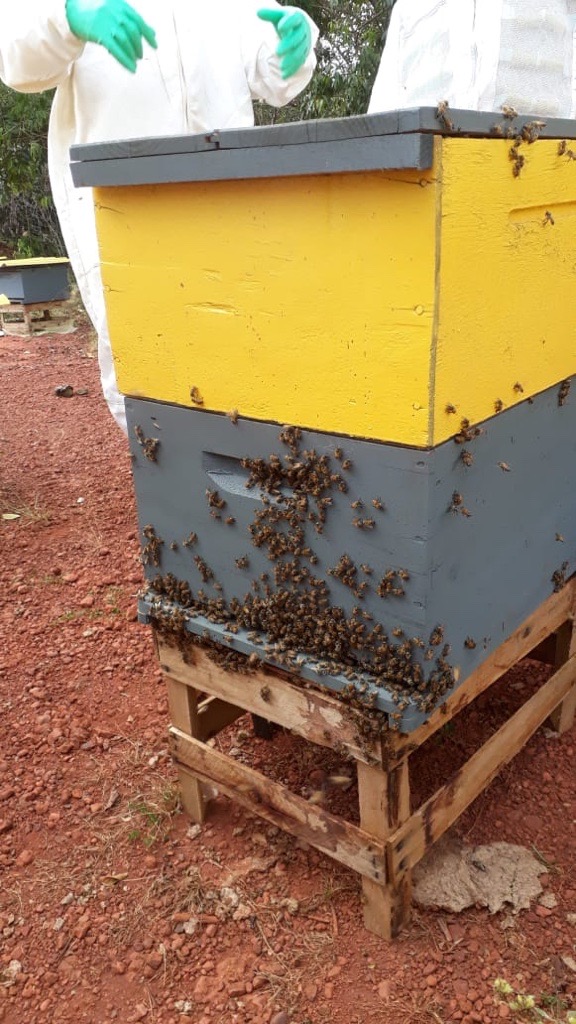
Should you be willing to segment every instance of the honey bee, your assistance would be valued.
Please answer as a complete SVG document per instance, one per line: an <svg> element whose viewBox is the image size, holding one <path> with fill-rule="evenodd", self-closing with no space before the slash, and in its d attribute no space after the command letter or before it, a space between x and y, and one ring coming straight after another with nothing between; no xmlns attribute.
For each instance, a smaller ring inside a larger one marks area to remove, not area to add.
<svg viewBox="0 0 576 1024"><path fill-rule="evenodd" d="M381 499L378 497L372 499L371 503L374 508L381 511L385 511L385 506Z"/></svg>
<svg viewBox="0 0 576 1024"><path fill-rule="evenodd" d="M456 406L450 403L448 403L445 407L445 413L450 415L452 414L456 414L457 410Z"/></svg>
<svg viewBox="0 0 576 1024"><path fill-rule="evenodd" d="M342 468L345 470L349 470L353 468L353 464L351 460L349 459L345 459L342 463Z"/></svg>
<svg viewBox="0 0 576 1024"><path fill-rule="evenodd" d="M234 409L227 413L227 415L231 422L235 425L237 424L239 417L239 413L237 409Z"/></svg>
<svg viewBox="0 0 576 1024"><path fill-rule="evenodd" d="M524 389L521 383L520 382L516 382L513 386L513 391L517 393L523 393Z"/></svg>
<svg viewBox="0 0 576 1024"><path fill-rule="evenodd" d="M199 390L195 385L190 388L190 397L192 402L197 405L202 406L204 405L204 400Z"/></svg>
<svg viewBox="0 0 576 1024"><path fill-rule="evenodd" d="M569 394L571 386L571 382L568 378L561 383L558 393L558 406L561 407L565 404Z"/></svg>
<svg viewBox="0 0 576 1024"><path fill-rule="evenodd" d="M555 220L551 212L547 210L544 217L543 222L543 226L546 226L548 224L554 226Z"/></svg>
<svg viewBox="0 0 576 1024"><path fill-rule="evenodd" d="M358 510L363 508L363 503L361 499L356 499L355 501L351 503L351 508Z"/></svg>
<svg viewBox="0 0 576 1024"><path fill-rule="evenodd" d="M476 642L472 637L468 636L465 640L464 642L464 646L468 649L475 649L476 647Z"/></svg>
<svg viewBox="0 0 576 1024"><path fill-rule="evenodd" d="M449 101L443 100L438 102L435 115L445 129L449 131L453 131L455 126L453 121L449 117L447 113L449 106Z"/></svg>
<svg viewBox="0 0 576 1024"><path fill-rule="evenodd" d="M494 404L494 408L496 413L500 413L503 409L504 408L504 404L502 400L501 399L497 399Z"/></svg>
<svg viewBox="0 0 576 1024"><path fill-rule="evenodd" d="M505 104L501 106L501 108L504 118L512 120L518 116L518 112L514 107L510 105Z"/></svg>
<svg viewBox="0 0 576 1024"><path fill-rule="evenodd" d="M235 517L231 516L230 516L225 519L225 523L228 525L233 525L237 522L236 521Z"/></svg>
<svg viewBox="0 0 576 1024"><path fill-rule="evenodd" d="M462 461L468 468L472 465L474 461L474 457L472 453L466 449L463 449L460 455Z"/></svg>
<svg viewBox="0 0 576 1024"><path fill-rule="evenodd" d="M505 462L498 462L497 465L505 472L510 472L511 470L509 465Z"/></svg>
<svg viewBox="0 0 576 1024"><path fill-rule="evenodd" d="M558 145L558 149L557 151L559 156L562 156L566 154L567 148L567 143L565 139L560 141Z"/></svg>

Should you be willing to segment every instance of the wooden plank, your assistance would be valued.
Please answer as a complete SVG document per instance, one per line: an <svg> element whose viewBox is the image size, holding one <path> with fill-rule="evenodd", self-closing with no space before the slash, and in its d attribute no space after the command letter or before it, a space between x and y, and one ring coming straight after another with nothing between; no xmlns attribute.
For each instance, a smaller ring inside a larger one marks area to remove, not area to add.
<svg viewBox="0 0 576 1024"><path fill-rule="evenodd" d="M410 811L409 772L408 760L406 759L389 771L358 763L358 782L361 828L379 840L387 840L397 827L409 817ZM409 920L411 899L411 873L406 871L397 885L379 884L371 879L363 878L362 882L364 901L364 921L366 928L385 939L391 940Z"/></svg>
<svg viewBox="0 0 576 1024"><path fill-rule="evenodd" d="M171 719L174 725L192 735L196 735L200 732L198 708L198 693L193 689L176 680L167 679L168 697ZM206 803L200 782L186 772L179 771L179 783L181 799L183 808L193 821L200 823L204 822L206 810Z"/></svg>
<svg viewBox="0 0 576 1024"><path fill-rule="evenodd" d="M215 785L221 792L282 829L298 837L364 876L381 882L386 880L386 865L383 845L366 832L295 795L284 786L266 779L262 774L199 742L175 727L169 729L171 750L176 762L186 766L201 780Z"/></svg>
<svg viewBox="0 0 576 1024"><path fill-rule="evenodd" d="M205 742L231 724L244 714L243 709L214 697L210 697L201 702L198 708L198 728L197 737Z"/></svg>
<svg viewBox="0 0 576 1024"><path fill-rule="evenodd" d="M550 717L550 725L561 735L573 726L576 716L576 679L573 688L562 702L552 713ZM568 621L558 633L556 637L555 662L557 669L576 653L576 629L573 621Z"/></svg>
<svg viewBox="0 0 576 1024"><path fill-rule="evenodd" d="M388 844L390 878L392 882L397 881L418 862L431 846L489 784L503 766L513 758L537 729L570 691L576 681L576 655L574 655L470 758L462 768L395 832Z"/></svg>
<svg viewBox="0 0 576 1024"><path fill-rule="evenodd" d="M427 722L410 734L386 733L384 740L384 756L386 763L391 764L398 758L418 748L431 736L535 648L548 636L562 625L572 613L576 594L576 580L571 580L561 591L553 595L530 616L523 623L510 637L485 660L440 708L433 712Z"/></svg>
<svg viewBox="0 0 576 1024"><path fill-rule="evenodd" d="M298 686L271 672L256 671L252 674L243 675L222 670L199 648L190 646L186 662L178 649L167 644L157 635L160 664L167 677L193 687L197 687L232 704L241 704L243 709L281 725L313 742L331 749L346 748L357 760L367 763L381 763L381 745L379 740L360 740L355 713L335 698Z"/></svg>

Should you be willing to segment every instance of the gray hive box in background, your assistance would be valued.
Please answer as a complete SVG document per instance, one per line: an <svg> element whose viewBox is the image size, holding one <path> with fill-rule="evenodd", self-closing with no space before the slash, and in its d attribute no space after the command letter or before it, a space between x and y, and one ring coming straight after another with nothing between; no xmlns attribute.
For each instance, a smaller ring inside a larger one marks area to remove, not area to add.
<svg viewBox="0 0 576 1024"><path fill-rule="evenodd" d="M69 261L64 258L48 258L46 259L14 260L0 261L0 293L5 294L11 303L32 304L65 300L70 296L68 275Z"/></svg>

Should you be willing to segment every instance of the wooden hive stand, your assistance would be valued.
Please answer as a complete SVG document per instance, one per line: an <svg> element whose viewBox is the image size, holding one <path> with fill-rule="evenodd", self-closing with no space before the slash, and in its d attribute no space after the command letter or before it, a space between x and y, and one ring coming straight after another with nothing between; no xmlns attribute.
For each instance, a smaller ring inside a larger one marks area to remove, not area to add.
<svg viewBox="0 0 576 1024"><path fill-rule="evenodd" d="M7 334L29 337L33 335L35 326L44 325L53 321L52 312L62 307L62 300L56 301L46 301L38 303L28 303L12 302L0 306L0 330ZM17 314L19 321L6 321L5 316ZM41 311L42 317L32 319L32 313Z"/></svg>
<svg viewBox="0 0 576 1024"><path fill-rule="evenodd" d="M387 729L377 736L362 737L362 712L352 709L332 695L292 683L287 677L264 669L248 675L223 670L198 646L190 645L184 653L155 632L161 666L167 681L172 722L170 739L172 753L178 767L183 807L196 822L203 822L207 803L204 784L210 784L245 807L357 872L362 877L365 927L386 939L393 939L410 918L412 868L548 718L560 733L572 726L576 711L576 633L574 622L576 579L572 579L559 593L555 593L456 690L443 707L432 713L426 723L408 735ZM356 826L303 799L280 784L207 745L208 740L247 711L266 719L321 746L344 751L357 762L360 826ZM555 668L548 680L418 809L410 811L409 755L527 655L552 663Z"/></svg>

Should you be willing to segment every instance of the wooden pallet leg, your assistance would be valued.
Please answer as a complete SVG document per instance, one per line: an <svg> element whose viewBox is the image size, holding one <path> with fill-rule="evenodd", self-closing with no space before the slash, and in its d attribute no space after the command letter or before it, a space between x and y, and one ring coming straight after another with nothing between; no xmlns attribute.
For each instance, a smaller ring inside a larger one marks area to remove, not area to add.
<svg viewBox="0 0 576 1024"><path fill-rule="evenodd" d="M549 723L560 735L571 729L576 718L576 676L571 690L550 716ZM555 668L560 668L576 651L576 625L570 620L562 626L556 634Z"/></svg>
<svg viewBox="0 0 576 1024"><path fill-rule="evenodd" d="M389 771L357 762L361 828L379 840L385 840L410 816L410 799L408 758L404 758L396 767ZM411 903L411 873L407 872L397 885L389 881L385 886L365 877L362 881L364 900L364 923L369 930L388 940L392 940L409 920Z"/></svg>
<svg viewBox="0 0 576 1024"><path fill-rule="evenodd" d="M33 332L31 316L31 312L23 306L23 316L25 328L25 336L32 336Z"/></svg>
<svg viewBox="0 0 576 1024"><path fill-rule="evenodd" d="M183 683L166 676L169 704L172 723L187 734L193 737L199 737L201 733L198 712L198 705L199 695L197 691ZM201 824L205 820L206 808L206 801L201 783L186 769L179 767L178 771L180 791L183 809L190 817L194 821Z"/></svg>

